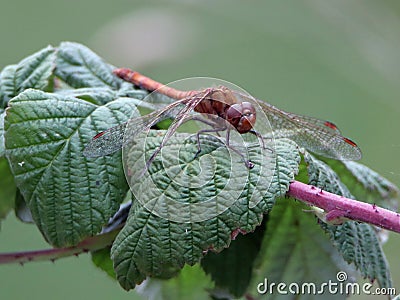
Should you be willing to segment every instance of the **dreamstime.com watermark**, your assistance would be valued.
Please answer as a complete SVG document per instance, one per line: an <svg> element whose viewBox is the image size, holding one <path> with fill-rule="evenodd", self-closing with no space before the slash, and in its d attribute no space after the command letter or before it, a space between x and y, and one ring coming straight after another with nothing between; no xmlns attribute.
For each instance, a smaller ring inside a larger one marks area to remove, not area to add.
<svg viewBox="0 0 400 300"><path fill-rule="evenodd" d="M339 271L336 275L337 281L330 280L318 284L310 282L298 283L294 282L290 283L278 282L269 282L266 277L263 282L260 282L257 286L257 292L263 295L267 294L284 295L323 295L329 294L336 295L340 294L345 295L396 295L396 288L383 288L375 287L370 283L363 283L347 282L348 277L347 273L343 271Z"/></svg>

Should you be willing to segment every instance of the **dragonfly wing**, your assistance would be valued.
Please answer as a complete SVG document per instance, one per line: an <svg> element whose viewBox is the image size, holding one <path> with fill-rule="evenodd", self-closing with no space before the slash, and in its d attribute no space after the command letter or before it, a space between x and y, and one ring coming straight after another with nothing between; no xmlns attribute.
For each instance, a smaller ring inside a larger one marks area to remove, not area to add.
<svg viewBox="0 0 400 300"><path fill-rule="evenodd" d="M206 98L210 94L211 90L207 89L205 91L197 93L197 94L189 96L180 100L186 105L178 111L173 121L167 130L163 138L161 143L155 151L147 162L147 166L149 166L170 138L176 131L180 125L186 121L190 115L190 114L200 102Z"/></svg>
<svg viewBox="0 0 400 300"><path fill-rule="evenodd" d="M286 112L287 115L294 119L298 120L298 121L307 123L314 124L315 127L335 134L339 134L340 135L341 133L337 126L333 123L332 122L323 120L308 116L298 115Z"/></svg>
<svg viewBox="0 0 400 300"><path fill-rule="evenodd" d="M127 126L127 122L118 125L100 133L94 136L90 142L86 146L82 154L87 157L97 157L107 155L115 152L121 148L123 144L123 138L126 126Z"/></svg>
<svg viewBox="0 0 400 300"><path fill-rule="evenodd" d="M274 138L288 138L293 140L300 146L305 148L315 153L330 158L342 160L357 160L361 158L361 151L355 143L341 135L337 127L331 122L320 120L315 118L302 116L285 112L263 101L257 100L257 101L267 116L273 130Z"/></svg>
<svg viewBox="0 0 400 300"><path fill-rule="evenodd" d="M157 123L173 116L182 109L184 102L183 100L178 100L164 108L138 118L133 119L125 123L118 125L100 133L93 137L92 139L85 148L83 152L84 156L89 157L97 157L112 154L120 149L135 138L140 133L148 130Z"/></svg>

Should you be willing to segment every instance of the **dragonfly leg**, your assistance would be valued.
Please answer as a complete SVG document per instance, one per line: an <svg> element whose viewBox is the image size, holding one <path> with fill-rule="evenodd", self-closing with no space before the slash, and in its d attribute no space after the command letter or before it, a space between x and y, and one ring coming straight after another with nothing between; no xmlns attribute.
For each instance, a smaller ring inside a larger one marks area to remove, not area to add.
<svg viewBox="0 0 400 300"><path fill-rule="evenodd" d="M155 158L161 150L162 149L161 147L157 147L157 148L152 154L146 163L146 167L144 168L148 169L153 161L154 161Z"/></svg>
<svg viewBox="0 0 400 300"><path fill-rule="evenodd" d="M198 116L192 116L191 115L190 120L198 121L203 123L211 127L214 127L211 129L203 129L198 131L196 135L197 140L198 150L194 156L196 159L201 152L200 138L200 134L205 133L217 133L219 136L219 132L222 131L226 130L226 126L222 126L215 128L216 125L219 125L214 122L210 120L207 120ZM188 121L189 119L188 117L188 120L185 120L185 122Z"/></svg>
<svg viewBox="0 0 400 300"><path fill-rule="evenodd" d="M188 119L183 122L186 122L190 120L198 121L203 123L211 127L216 127L217 123L210 120L208 120L204 118L202 118L198 116L191 116L187 118ZM225 128L220 130L225 130L226 127L224 127L226 126L222 127ZM222 128L221 126L220 127Z"/></svg>
<svg viewBox="0 0 400 300"><path fill-rule="evenodd" d="M263 149L267 149L266 148L263 137L262 136L260 133L254 130L250 130L249 133L254 134L261 142Z"/></svg>
<svg viewBox="0 0 400 300"><path fill-rule="evenodd" d="M226 127L222 127L213 129L207 129L201 130L197 132L197 138L198 150L195 155L195 159L201 152L200 135L200 134L205 133L209 133L214 132L218 133L218 132L226 130L227 131L226 138L227 146L231 149L241 157L245 165L248 169L252 169L254 166L254 165L251 161L247 160L241 152L233 147L229 145L229 135L230 129L225 126Z"/></svg>
<svg viewBox="0 0 400 300"><path fill-rule="evenodd" d="M152 154L149 159L148 159L144 168L139 176L139 178L143 176L157 156L161 151L165 143L164 139L163 141ZM191 120L194 120L202 122L212 127L215 126L215 123L196 116L188 116L180 123L182 124L187 122ZM224 128L220 128L207 130L200 130L197 134L198 151L196 152L195 157L196 158L200 153L201 151L199 134L206 132L216 132L220 131L225 130L225 126Z"/></svg>
<svg viewBox="0 0 400 300"><path fill-rule="evenodd" d="M226 130L226 126L225 128L206 129L201 130L197 132L196 136L197 138L197 142L198 150L195 155L195 158L199 157L198 156L201 152L200 134L209 133L217 133L221 131Z"/></svg>
<svg viewBox="0 0 400 300"><path fill-rule="evenodd" d="M226 140L227 146L240 156L245 165L248 169L252 169L254 166L254 165L250 160L246 159L244 155L238 150L231 146L229 142L230 142L230 130L231 129L227 128L226 136Z"/></svg>
<svg viewBox="0 0 400 300"><path fill-rule="evenodd" d="M147 161L144 168L143 169L140 174L138 178L141 178L146 172L149 168L151 164L154 160L157 155L161 150L163 148L159 147L153 152L153 153L149 159Z"/></svg>
<svg viewBox="0 0 400 300"><path fill-rule="evenodd" d="M249 133L254 134L261 142L262 146L264 150L268 150L272 153L273 153L273 149L266 146L264 140L263 136L258 132L254 130L250 130Z"/></svg>

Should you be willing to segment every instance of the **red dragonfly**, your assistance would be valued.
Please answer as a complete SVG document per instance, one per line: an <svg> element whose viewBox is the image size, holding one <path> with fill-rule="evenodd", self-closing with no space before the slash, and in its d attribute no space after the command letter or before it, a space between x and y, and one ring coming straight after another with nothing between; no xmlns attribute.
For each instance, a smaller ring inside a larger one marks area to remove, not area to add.
<svg viewBox="0 0 400 300"><path fill-rule="evenodd" d="M129 136L125 136L125 130L128 126L128 122L111 128L94 136L84 150L84 155L88 157L95 157L107 155L116 152L142 132L146 131L159 122L172 116L174 120L166 132L160 145L147 163L147 168L154 158L180 125L190 118L192 112L205 113L212 119L210 123L216 129L200 130L204 132L227 130L227 140L229 136L229 129L220 120L227 122L241 134L252 133L261 138L260 134L253 129L256 121L256 111L252 103L256 101L268 119L272 128L274 138L288 138L296 142L299 146L317 154L330 158L341 160L357 160L361 158L361 151L357 145L349 139L342 136L336 125L330 122L286 112L279 109L263 101L255 99L250 100L249 97L224 87L206 89L202 91L180 91L164 85L129 69L114 69L115 74L126 81L130 82L143 89L160 93L176 100L163 108L141 117L129 121ZM249 161L248 167L253 167ZM193 115L190 119L196 119Z"/></svg>

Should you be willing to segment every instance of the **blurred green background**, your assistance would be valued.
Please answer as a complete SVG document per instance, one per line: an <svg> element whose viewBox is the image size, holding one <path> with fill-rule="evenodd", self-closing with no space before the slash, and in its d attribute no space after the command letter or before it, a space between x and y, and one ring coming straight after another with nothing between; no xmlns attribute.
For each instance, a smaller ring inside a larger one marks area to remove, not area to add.
<svg viewBox="0 0 400 300"><path fill-rule="evenodd" d="M345 135L357 142L364 152L362 162L400 186L399 132L400 124L400 2L396 0L353 0L249 1L229 0L210 1L178 0L173 1L83 0L58 1L54 0L2 0L0 12L0 29L1 45L0 68L14 63L49 44L56 45L65 40L76 41L87 45L113 65L133 68L164 83L187 77L208 76L228 80L244 88L254 96L289 111L330 120L339 125ZM113 281L91 264L89 256L84 255L54 262L35 263L24 265L0 265L0 299L136 299L134 292L125 292ZM18 223L12 213L1 225L0 252L48 248L35 227ZM400 293L400 275L398 251L400 240L399 234L390 234L390 241L384 246L393 274L394 285Z"/></svg>

